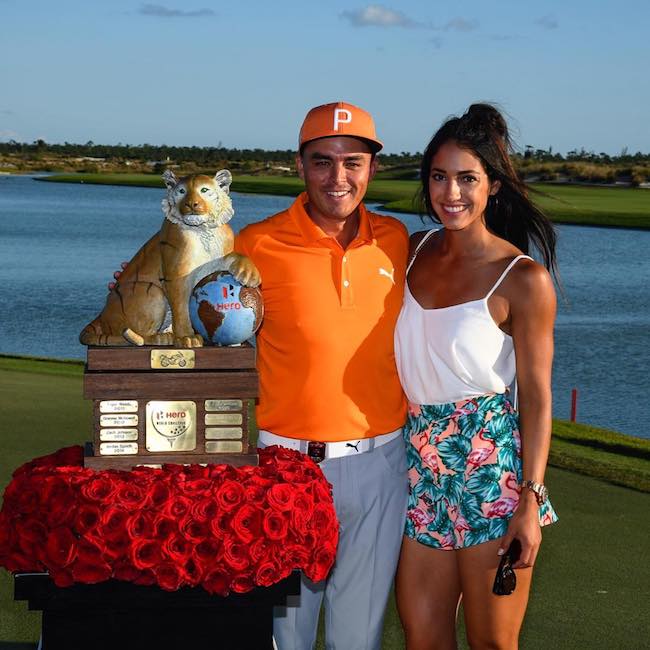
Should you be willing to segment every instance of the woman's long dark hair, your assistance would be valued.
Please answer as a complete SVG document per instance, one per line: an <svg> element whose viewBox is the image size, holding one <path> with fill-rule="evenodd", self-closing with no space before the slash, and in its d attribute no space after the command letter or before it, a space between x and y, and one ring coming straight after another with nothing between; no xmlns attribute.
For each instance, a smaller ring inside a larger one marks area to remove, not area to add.
<svg viewBox="0 0 650 650"><path fill-rule="evenodd" d="M480 159L491 182L500 181L501 185L496 195L489 200L485 215L487 227L494 233L512 243L525 253L529 253L530 243L539 251L547 269L556 275L556 235L552 222L529 200L527 187L519 178L509 157L513 149L505 119L496 108L488 104L472 104L464 115L447 120L434 135L424 152L420 170L422 207L434 222L441 223L432 206L429 190L429 180L432 160L441 146L450 141L454 141L461 147L469 150Z"/></svg>

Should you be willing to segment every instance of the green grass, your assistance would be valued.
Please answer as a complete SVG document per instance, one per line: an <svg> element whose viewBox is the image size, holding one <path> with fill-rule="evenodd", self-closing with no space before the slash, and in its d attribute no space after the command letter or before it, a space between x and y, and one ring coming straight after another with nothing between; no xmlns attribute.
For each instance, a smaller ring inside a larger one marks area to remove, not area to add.
<svg viewBox="0 0 650 650"><path fill-rule="evenodd" d="M623 227L643 229L650 229L650 191L642 189L598 187L555 184L532 184L533 199L555 222L585 225ZM416 211L413 200L419 185L418 181L410 180L389 179L381 175L370 184L367 194L367 201L381 203L387 210L410 213ZM239 192L296 196L304 188L301 180L292 177L239 175L234 178L232 189ZM60 174L39 179L57 182L79 182L93 184L125 185L154 187L162 187L163 183L159 175L139 174Z"/></svg>
<svg viewBox="0 0 650 650"><path fill-rule="evenodd" d="M555 420L552 463L572 463L574 471L549 466L546 479L560 522L544 530L544 541L538 561L531 600L522 634L521 647L527 650L546 650L551 643L559 649L577 649L644 648L650 635L650 615L646 606L650 589L650 573L647 559L647 540L650 529L647 516L650 497L642 491L644 484L641 480L634 490L611 484L620 481L620 475L636 471L647 482L650 442L587 426ZM80 444L91 438L91 404L82 399L81 364L0 356L0 393L2 397L2 453L0 457L0 486L6 486L14 469L32 458L71 444ZM38 637L40 613L27 611L25 602L13 602L11 575L0 569L0 648L18 647L18 643L33 643ZM397 650L405 646L395 608L392 601L387 612L384 639L384 650ZM582 475L576 471L594 473L611 482ZM607 475L602 468L608 465L615 469ZM321 637L317 648L324 648Z"/></svg>

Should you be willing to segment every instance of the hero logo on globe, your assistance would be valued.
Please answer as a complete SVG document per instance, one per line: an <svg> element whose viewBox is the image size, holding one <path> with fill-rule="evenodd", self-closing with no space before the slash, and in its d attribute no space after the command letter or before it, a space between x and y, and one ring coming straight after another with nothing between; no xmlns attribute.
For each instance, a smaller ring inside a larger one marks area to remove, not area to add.
<svg viewBox="0 0 650 650"><path fill-rule="evenodd" d="M195 331L202 336L204 343L208 345L238 345L251 338L259 326L263 316L263 308L262 295L260 289L242 286L229 272L221 271L206 276L196 286L190 295L189 311L191 322Z"/></svg>

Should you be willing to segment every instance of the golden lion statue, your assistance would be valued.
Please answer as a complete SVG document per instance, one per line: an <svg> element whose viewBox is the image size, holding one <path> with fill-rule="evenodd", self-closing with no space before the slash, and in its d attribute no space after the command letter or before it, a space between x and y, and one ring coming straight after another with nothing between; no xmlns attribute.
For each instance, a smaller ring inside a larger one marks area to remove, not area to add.
<svg viewBox="0 0 650 650"><path fill-rule="evenodd" d="M232 176L228 170L221 170L212 178L205 175L192 175L179 179L168 169L163 175L167 191L162 203L164 218L161 229L146 242L130 261L109 293L103 311L80 333L80 343L87 345L111 346L128 345L173 345L179 347L200 347L203 343L202 337L193 331L188 310L190 293L198 281L213 271L227 270L244 285L255 287L260 284L260 275L251 260L233 251L234 235L228 223L234 213L229 192ZM166 328L171 315L171 332Z"/></svg>

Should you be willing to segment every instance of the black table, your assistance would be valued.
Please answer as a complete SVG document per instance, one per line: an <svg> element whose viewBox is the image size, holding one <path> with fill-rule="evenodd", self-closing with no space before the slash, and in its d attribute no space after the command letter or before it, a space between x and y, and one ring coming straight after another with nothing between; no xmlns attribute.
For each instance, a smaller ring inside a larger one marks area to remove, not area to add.
<svg viewBox="0 0 650 650"><path fill-rule="evenodd" d="M42 650L98 650L102 649L121 650L177 648L185 650L263 650L272 648L272 612L274 605L286 605L286 596L300 594L300 572L294 572L288 578L268 588L259 587L246 594L232 594L228 597L212 596L201 588L184 588L174 592L166 592L154 586L141 586L114 580L92 585L77 584L66 588L57 588L46 573L15 573L14 600L28 600L29 610L42 610Z"/></svg>

